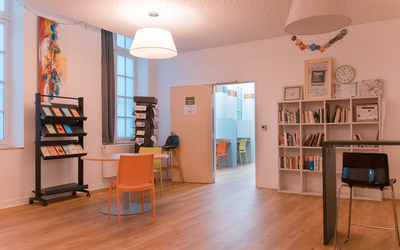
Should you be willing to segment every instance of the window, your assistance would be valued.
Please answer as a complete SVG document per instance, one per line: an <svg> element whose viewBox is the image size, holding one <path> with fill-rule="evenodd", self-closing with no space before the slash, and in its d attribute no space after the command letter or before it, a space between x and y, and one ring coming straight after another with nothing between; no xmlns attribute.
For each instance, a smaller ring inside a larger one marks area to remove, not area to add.
<svg viewBox="0 0 400 250"><path fill-rule="evenodd" d="M134 137L134 121L133 117L134 105L133 99L134 93L134 86L135 58L129 54L129 51L133 40L129 38L116 34L115 36L116 44L115 48L116 80L116 127L116 131L115 142L123 142L128 141Z"/></svg>
<svg viewBox="0 0 400 250"><path fill-rule="evenodd" d="M0 0L0 64L0 145L4 146L9 144L10 136L9 127L9 115L10 109L9 104L10 100L8 98L10 97L11 89L9 78L9 72L11 71L8 60L9 55L8 40L10 37L8 31L9 15L10 17L9 11L5 7L5 0Z"/></svg>

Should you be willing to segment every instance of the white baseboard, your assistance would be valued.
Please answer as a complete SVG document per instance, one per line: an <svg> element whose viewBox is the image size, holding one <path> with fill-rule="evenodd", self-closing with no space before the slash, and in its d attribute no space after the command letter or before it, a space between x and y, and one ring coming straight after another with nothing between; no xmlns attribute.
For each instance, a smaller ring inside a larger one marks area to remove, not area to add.
<svg viewBox="0 0 400 250"><path fill-rule="evenodd" d="M0 202L0 209L3 209L18 206L22 205L29 204L29 198L31 197L27 197L25 198L21 198L9 200ZM34 194L31 195L34 196Z"/></svg>
<svg viewBox="0 0 400 250"><path fill-rule="evenodd" d="M263 188L278 189L278 183L274 182L257 182L256 185L257 188Z"/></svg>

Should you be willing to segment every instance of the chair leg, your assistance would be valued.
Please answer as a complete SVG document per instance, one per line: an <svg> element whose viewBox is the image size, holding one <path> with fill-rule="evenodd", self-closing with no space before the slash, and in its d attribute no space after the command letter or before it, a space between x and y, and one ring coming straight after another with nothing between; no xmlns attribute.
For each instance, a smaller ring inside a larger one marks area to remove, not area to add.
<svg viewBox="0 0 400 250"><path fill-rule="evenodd" d="M246 157L246 163L248 163L247 151L245 151Z"/></svg>
<svg viewBox="0 0 400 250"><path fill-rule="evenodd" d="M337 200L336 209L336 218L335 225L334 242L334 250L336 250L337 235L338 227L339 210L340 195L340 191L342 186L341 184L338 188Z"/></svg>
<svg viewBox="0 0 400 250"><path fill-rule="evenodd" d="M217 158L219 169L220 170L221 170L220 165L219 156L217 154Z"/></svg>
<svg viewBox="0 0 400 250"><path fill-rule="evenodd" d="M160 182L161 194L161 198L163 195L163 182L162 178L163 180L162 176L162 172L161 167L159 171L160 171Z"/></svg>
<svg viewBox="0 0 400 250"><path fill-rule="evenodd" d="M180 173L180 175L182 182L184 182L184 178L182 170L182 166L180 160L179 154L178 152L178 148L173 149L175 150L176 156L177 161Z"/></svg>
<svg viewBox="0 0 400 250"><path fill-rule="evenodd" d="M168 149L170 150L170 159L171 163L170 167L171 171L171 180L173 186L174 184L174 180L173 167L174 169L173 160L173 151L172 149Z"/></svg>
<svg viewBox="0 0 400 250"><path fill-rule="evenodd" d="M394 218L394 222L396 238L396 249L400 249L400 243L398 227L397 215L396 206L395 197L393 189L393 185L391 182L391 187L390 191L392 196L393 210Z"/></svg>
<svg viewBox="0 0 400 250"><path fill-rule="evenodd" d="M108 220L110 217L110 212L111 202L112 188L112 182L110 181L109 196L108 211Z"/></svg>
<svg viewBox="0 0 400 250"><path fill-rule="evenodd" d="M142 214L144 214L144 198L143 191L141 191L141 196L142 210Z"/></svg>
<svg viewBox="0 0 400 250"><path fill-rule="evenodd" d="M348 228L348 230L347 237L345 242L347 242L349 239L350 234L351 218L352 201L352 193L353 189L354 188L350 187L350 195L349 210Z"/></svg>
<svg viewBox="0 0 400 250"><path fill-rule="evenodd" d="M153 202L152 200L153 210L153 220L154 222L156 221L156 217L155 202L155 187L153 186L152 190Z"/></svg>
<svg viewBox="0 0 400 250"><path fill-rule="evenodd" d="M119 228L121 228L121 223L120 208L120 196L118 186L116 187L117 191L117 202L118 216Z"/></svg>
<svg viewBox="0 0 400 250"><path fill-rule="evenodd" d="M242 161L241 152L239 151L240 161L242 165Z"/></svg>
<svg viewBox="0 0 400 250"><path fill-rule="evenodd" d="M226 158L227 165L227 169L229 169L228 159L227 154L225 154Z"/></svg>

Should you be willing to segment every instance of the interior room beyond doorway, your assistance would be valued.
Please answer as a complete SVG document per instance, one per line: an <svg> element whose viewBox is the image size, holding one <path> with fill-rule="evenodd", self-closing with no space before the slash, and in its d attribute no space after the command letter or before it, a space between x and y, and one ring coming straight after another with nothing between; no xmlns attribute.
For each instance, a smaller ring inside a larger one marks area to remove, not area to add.
<svg viewBox="0 0 400 250"><path fill-rule="evenodd" d="M243 83L237 83L222 85L216 85L213 87L214 97L214 128L215 134L214 138L215 146L215 153L214 151L215 161L214 167L215 173L215 182L243 182L249 185L255 186L255 123L254 100L254 82L247 82Z"/></svg>

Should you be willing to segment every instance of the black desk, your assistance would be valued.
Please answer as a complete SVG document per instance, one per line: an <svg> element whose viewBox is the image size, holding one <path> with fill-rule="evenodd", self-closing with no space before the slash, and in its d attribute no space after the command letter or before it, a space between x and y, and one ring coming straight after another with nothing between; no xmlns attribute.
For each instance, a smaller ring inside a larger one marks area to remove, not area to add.
<svg viewBox="0 0 400 250"><path fill-rule="evenodd" d="M378 141L361 141L342 140L338 141L324 141L322 144L323 170L323 217L324 239L324 245L328 245L330 241L334 236L335 229L336 213L336 145L382 145L387 146L394 145L400 146L400 141L388 141L384 140Z"/></svg>

